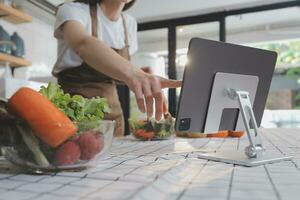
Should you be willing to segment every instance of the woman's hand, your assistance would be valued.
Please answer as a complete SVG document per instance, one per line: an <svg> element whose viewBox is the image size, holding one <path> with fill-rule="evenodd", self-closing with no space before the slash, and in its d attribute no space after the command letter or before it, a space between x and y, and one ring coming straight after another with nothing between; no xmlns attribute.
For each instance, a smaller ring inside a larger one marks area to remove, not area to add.
<svg viewBox="0 0 300 200"><path fill-rule="evenodd" d="M153 115L153 104L155 103L156 112L155 116L158 121L161 118L163 111L166 110L166 105L164 105L164 99L162 91L163 88L175 88L181 86L181 81L167 79L150 74L148 74L137 68L131 63L120 56L103 42L89 35L78 21L67 21L61 28L64 34L64 38L77 54L90 66L96 70L105 74L117 80L119 80L127 84L130 89L135 93L136 98L139 109L143 112L147 112L149 118ZM146 102L146 107L144 103L144 102Z"/></svg>
<svg viewBox="0 0 300 200"><path fill-rule="evenodd" d="M167 100L164 94L163 95L163 114L167 113L168 111L168 105ZM147 66L143 66L145 67L141 67L141 71L142 69L145 73L152 74L153 74L151 67Z"/></svg>
<svg viewBox="0 0 300 200"><path fill-rule="evenodd" d="M132 71L131 76L127 78L125 82L132 91L134 92L139 110L143 113L147 111L147 116L150 117L153 115L153 105L155 105L155 112L156 110L155 116L156 120L160 120L162 115L166 110L165 99L162 90L164 88L174 88L181 87L181 81L168 79L158 76L146 73L139 69L135 68ZM146 102L146 107L145 105Z"/></svg>

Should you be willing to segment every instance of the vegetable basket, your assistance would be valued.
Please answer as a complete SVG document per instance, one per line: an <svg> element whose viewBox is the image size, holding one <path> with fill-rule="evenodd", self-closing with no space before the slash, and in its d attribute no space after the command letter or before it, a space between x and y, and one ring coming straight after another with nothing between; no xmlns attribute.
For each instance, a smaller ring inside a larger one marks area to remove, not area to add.
<svg viewBox="0 0 300 200"><path fill-rule="evenodd" d="M78 128L76 135L68 139L68 140L56 147L51 147L38 138L34 136L34 134L30 127L23 123L16 124L15 129L8 128L14 132L15 137L10 139L9 145L2 146L2 151L5 158L10 162L18 167L23 171L34 173L55 172L63 170L81 170L93 166L107 153L111 146L112 142L115 123L114 121L103 120L101 121L92 121L79 123L75 124ZM64 126L64 124L57 124L57 126Z"/></svg>
<svg viewBox="0 0 300 200"><path fill-rule="evenodd" d="M110 109L105 98L95 97L89 99L79 95L71 95L65 92L56 84L49 83L47 87L43 87L38 91L25 87L19 89L10 99L6 100L0 99L0 147L2 147L2 152L7 160L26 171L34 172L38 172L68 170L79 170L91 166L107 152L112 143L115 121L104 121L105 114L109 113Z"/></svg>

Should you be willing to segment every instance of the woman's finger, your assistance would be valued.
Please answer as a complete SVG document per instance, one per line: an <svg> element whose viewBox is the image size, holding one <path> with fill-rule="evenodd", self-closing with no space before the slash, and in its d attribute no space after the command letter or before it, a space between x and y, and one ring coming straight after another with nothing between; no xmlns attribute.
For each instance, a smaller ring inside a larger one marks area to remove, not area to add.
<svg viewBox="0 0 300 200"><path fill-rule="evenodd" d="M137 104L139 109L142 113L145 113L145 107L143 95L142 89L141 85L135 85L134 88L133 92L134 92L136 99Z"/></svg>
<svg viewBox="0 0 300 200"><path fill-rule="evenodd" d="M163 113L163 99L162 94L163 93L160 92L156 93L153 95L155 100L155 117L158 122L161 118Z"/></svg>
<svg viewBox="0 0 300 200"><path fill-rule="evenodd" d="M150 83L146 81L143 84L143 91L145 98L146 104L147 114L148 118L152 117L153 113L153 97L151 89L151 83Z"/></svg>
<svg viewBox="0 0 300 200"><path fill-rule="evenodd" d="M155 116L156 120L160 120L163 113L163 106L164 100L160 84L159 79L155 78L156 79L153 79L151 86L152 86L152 90L153 96L155 100Z"/></svg>
<svg viewBox="0 0 300 200"><path fill-rule="evenodd" d="M161 88L174 88L181 87L182 83L182 81L178 80L173 80L160 77L160 80Z"/></svg>
<svg viewBox="0 0 300 200"><path fill-rule="evenodd" d="M168 112L168 107L167 100L164 94L163 95L163 112L164 114Z"/></svg>

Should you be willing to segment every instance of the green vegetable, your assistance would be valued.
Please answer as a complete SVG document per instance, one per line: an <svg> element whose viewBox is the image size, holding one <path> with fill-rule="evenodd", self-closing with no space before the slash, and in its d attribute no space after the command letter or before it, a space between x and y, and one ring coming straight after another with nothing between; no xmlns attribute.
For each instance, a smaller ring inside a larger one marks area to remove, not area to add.
<svg viewBox="0 0 300 200"><path fill-rule="evenodd" d="M46 157L43 153L39 147L37 138L36 138L30 130L25 131L21 126L17 125L17 127L19 131L22 136L23 140L29 149L32 153L34 157L36 164L42 167L47 167L50 165Z"/></svg>
<svg viewBox="0 0 300 200"><path fill-rule="evenodd" d="M156 137L161 138L166 138L170 136L171 134L171 132L164 130L159 131L161 132L156 133Z"/></svg>
<svg viewBox="0 0 300 200"><path fill-rule="evenodd" d="M99 129L101 125L101 121L83 121L85 122L80 122L76 123L77 127L78 127L78 131L77 135L79 135L84 132L90 130L94 130L99 131Z"/></svg>
<svg viewBox="0 0 300 200"><path fill-rule="evenodd" d="M142 120L137 120L129 119L129 124L131 128L136 130L139 129L146 129L146 127L147 123L145 122L140 121Z"/></svg>
<svg viewBox="0 0 300 200"><path fill-rule="evenodd" d="M173 122L173 120L170 116L170 118L161 120L160 122L155 121L155 119L151 119L147 121L139 120L135 120L133 119L129 120L131 129L134 131L135 130L143 129L145 132L154 132L155 136L153 137L159 139L164 139L169 137L170 136L174 133L172 126Z"/></svg>
<svg viewBox="0 0 300 200"><path fill-rule="evenodd" d="M160 123L154 122L154 132L157 133L162 129L162 124Z"/></svg>
<svg viewBox="0 0 300 200"><path fill-rule="evenodd" d="M68 93L64 93L59 84L49 83L47 87L42 86L39 92L46 97L53 103L74 122L95 121L99 120L103 120L105 113L110 113L111 109L110 109L106 98L95 97L90 99L84 97L79 95L72 96Z"/></svg>

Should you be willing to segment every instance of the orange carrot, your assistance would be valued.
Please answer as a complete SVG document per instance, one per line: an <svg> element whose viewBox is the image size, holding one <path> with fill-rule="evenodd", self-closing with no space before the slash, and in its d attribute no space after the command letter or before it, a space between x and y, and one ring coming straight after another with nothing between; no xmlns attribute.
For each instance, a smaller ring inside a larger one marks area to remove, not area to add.
<svg viewBox="0 0 300 200"><path fill-rule="evenodd" d="M229 131L229 136L232 137L242 137L245 133L245 131Z"/></svg>
<svg viewBox="0 0 300 200"><path fill-rule="evenodd" d="M8 106L11 111L26 122L27 122L33 131L34 134L47 144L52 147L56 147L61 144L76 133L77 128L67 116L61 111L51 102L48 99L37 92L29 88L24 87L20 89L9 99Z"/></svg>
<svg viewBox="0 0 300 200"><path fill-rule="evenodd" d="M223 138L228 137L228 133L229 135L228 131L218 131L220 132L209 134L207 134L207 137L214 137Z"/></svg>
<svg viewBox="0 0 300 200"><path fill-rule="evenodd" d="M142 129L137 129L139 130L136 130L134 134L137 138L141 138L145 140L149 140L153 138L155 134L153 133L155 132L146 132L146 131Z"/></svg>
<svg viewBox="0 0 300 200"><path fill-rule="evenodd" d="M176 135L178 137L194 138L206 138L207 136L208 135L203 133L197 132L199 133L195 132L177 132Z"/></svg>

